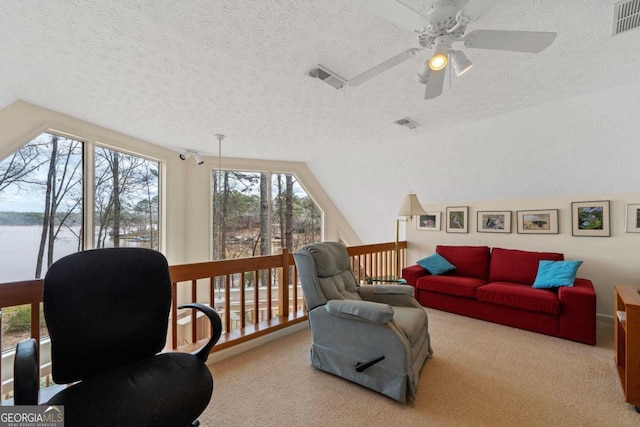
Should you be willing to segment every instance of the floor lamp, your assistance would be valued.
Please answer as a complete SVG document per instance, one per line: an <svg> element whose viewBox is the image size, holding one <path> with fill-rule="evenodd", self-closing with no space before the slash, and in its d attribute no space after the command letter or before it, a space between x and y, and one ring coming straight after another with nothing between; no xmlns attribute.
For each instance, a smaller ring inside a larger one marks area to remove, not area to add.
<svg viewBox="0 0 640 427"><path fill-rule="evenodd" d="M395 242L395 267L396 271L395 273L398 278L400 277L400 267L399 244L399 225L401 221L412 222L413 216L426 215L427 213L422 207L416 195L412 193L405 195L400 208L397 214L398 217L405 217L396 219Z"/></svg>

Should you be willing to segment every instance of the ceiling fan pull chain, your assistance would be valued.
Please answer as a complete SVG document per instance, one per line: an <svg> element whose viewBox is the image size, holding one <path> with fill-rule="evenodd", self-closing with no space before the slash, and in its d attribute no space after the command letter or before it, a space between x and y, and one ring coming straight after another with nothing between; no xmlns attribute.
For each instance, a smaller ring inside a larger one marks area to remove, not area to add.
<svg viewBox="0 0 640 427"><path fill-rule="evenodd" d="M446 68L448 68L449 82L449 87L451 90L452 84L452 79L451 70L451 66L450 66ZM449 57L449 61L448 64L451 64L451 48L448 53Z"/></svg>

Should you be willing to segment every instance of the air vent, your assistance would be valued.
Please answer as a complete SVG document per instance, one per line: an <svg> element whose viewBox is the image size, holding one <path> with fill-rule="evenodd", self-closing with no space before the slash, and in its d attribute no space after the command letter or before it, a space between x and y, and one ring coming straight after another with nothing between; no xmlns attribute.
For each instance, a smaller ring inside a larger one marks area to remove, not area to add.
<svg viewBox="0 0 640 427"><path fill-rule="evenodd" d="M395 121L395 123L399 125L407 128L412 130L420 126L420 124L419 124L413 120L407 117L403 118Z"/></svg>
<svg viewBox="0 0 640 427"><path fill-rule="evenodd" d="M621 2L614 5L614 14L612 35L618 34L640 27L640 0L630 0Z"/></svg>
<svg viewBox="0 0 640 427"><path fill-rule="evenodd" d="M330 71L326 68L320 65L317 66L317 67L308 72L309 76L317 78L323 81L336 89L341 89L344 85L346 81L334 73Z"/></svg>

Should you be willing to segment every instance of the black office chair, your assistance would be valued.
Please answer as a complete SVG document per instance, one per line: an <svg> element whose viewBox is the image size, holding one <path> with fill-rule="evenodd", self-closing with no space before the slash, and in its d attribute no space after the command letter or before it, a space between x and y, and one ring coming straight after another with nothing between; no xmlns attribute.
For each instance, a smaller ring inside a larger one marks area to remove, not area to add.
<svg viewBox="0 0 640 427"><path fill-rule="evenodd" d="M205 363L211 349L219 339L222 329L220 317L211 307L199 304L187 304L178 308L192 308L203 312L211 322L212 336L206 344L194 353L160 352L165 345L171 299L171 283L167 261L161 253L144 248L110 248L81 252L61 258L49 268L44 281L44 313L51 340L52 376L56 384L71 384L43 404L64 406L65 426L198 426L197 418L209 404L213 390L213 379ZM21 341L16 350L14 401L16 405L32 405L38 402L39 379L36 340Z"/></svg>

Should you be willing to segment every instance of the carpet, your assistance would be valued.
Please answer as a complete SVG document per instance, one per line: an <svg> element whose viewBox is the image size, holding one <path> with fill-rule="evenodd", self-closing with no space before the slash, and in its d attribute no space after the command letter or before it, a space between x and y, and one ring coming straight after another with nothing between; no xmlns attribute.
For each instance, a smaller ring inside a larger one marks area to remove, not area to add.
<svg viewBox="0 0 640 427"><path fill-rule="evenodd" d="M426 362L421 372L416 400L404 405L360 386L310 367L309 362L310 333L305 329L236 356L214 363L211 367L215 383L212 401L200 418L202 426L597 426L640 426L640 416L631 405L625 404L613 358L613 324L604 322L598 324L598 346L591 346L426 308L429 318L434 357Z"/></svg>

